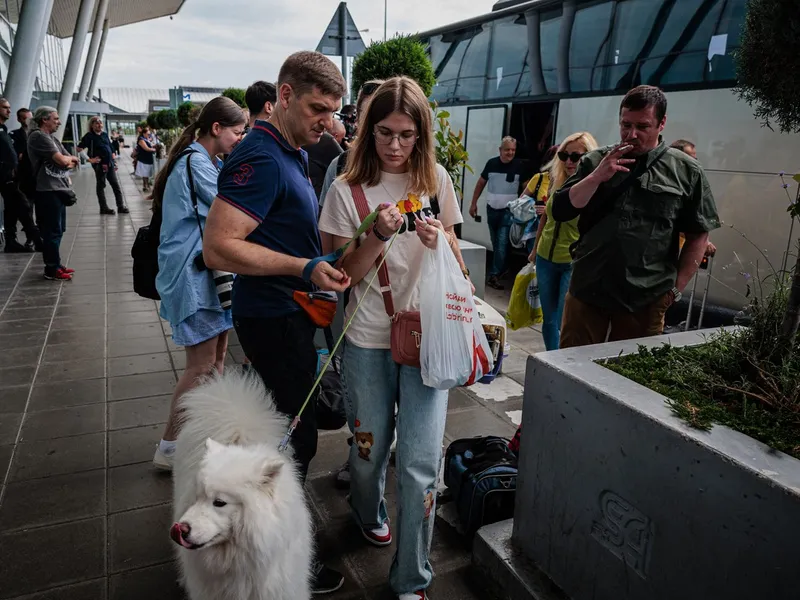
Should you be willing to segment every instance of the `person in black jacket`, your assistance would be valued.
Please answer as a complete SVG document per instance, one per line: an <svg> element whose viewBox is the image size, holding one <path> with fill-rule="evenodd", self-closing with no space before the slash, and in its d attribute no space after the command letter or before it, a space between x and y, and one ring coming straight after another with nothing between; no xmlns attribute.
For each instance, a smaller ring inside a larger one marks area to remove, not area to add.
<svg viewBox="0 0 800 600"><path fill-rule="evenodd" d="M0 190L4 203L4 225L6 232L5 253L13 253L41 251L41 239L38 229L33 220L31 208L26 196L21 192L16 179L19 163L19 158L14 142L9 134L6 123L10 117L11 111L10 103L4 98L0 98ZM19 243L16 238L18 220L26 236L26 244Z"/></svg>
<svg viewBox="0 0 800 600"><path fill-rule="evenodd" d="M96 175L96 190L101 214L114 215L115 211L107 205L105 194L106 180L110 183L116 200L117 209L120 214L129 213L128 209L125 205L122 193L116 173L115 155L108 134L103 131L103 122L100 116L94 116L89 120L90 131L85 134L79 143L78 153L86 149Z"/></svg>

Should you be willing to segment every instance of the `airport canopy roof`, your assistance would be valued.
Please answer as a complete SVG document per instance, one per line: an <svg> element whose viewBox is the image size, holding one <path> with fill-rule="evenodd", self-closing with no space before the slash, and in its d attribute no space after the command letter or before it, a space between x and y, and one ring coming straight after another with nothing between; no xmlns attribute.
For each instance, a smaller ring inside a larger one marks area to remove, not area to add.
<svg viewBox="0 0 800 600"><path fill-rule="evenodd" d="M110 28L122 26L176 14L180 9L186 0L109 0L107 15ZM73 35L81 0L55 0L47 33L59 38L69 38ZM13 23L17 23L19 18L18 3L20 11L24 4L24 0L17 2L8 2L9 20ZM90 26L90 32L94 25L94 17ZM96 5L101 3L97 0Z"/></svg>

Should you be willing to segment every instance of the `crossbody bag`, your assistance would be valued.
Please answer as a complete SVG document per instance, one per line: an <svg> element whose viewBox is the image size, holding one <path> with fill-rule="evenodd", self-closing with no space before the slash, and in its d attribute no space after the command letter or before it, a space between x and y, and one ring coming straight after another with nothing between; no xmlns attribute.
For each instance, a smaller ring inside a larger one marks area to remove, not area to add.
<svg viewBox="0 0 800 600"><path fill-rule="evenodd" d="M422 333L420 311L395 311L388 270L381 252L376 261L380 290L383 298L385 310L391 322L390 346L393 360L398 364L420 368L420 349ZM362 222L371 213L362 185L351 185L350 188L359 218Z"/></svg>

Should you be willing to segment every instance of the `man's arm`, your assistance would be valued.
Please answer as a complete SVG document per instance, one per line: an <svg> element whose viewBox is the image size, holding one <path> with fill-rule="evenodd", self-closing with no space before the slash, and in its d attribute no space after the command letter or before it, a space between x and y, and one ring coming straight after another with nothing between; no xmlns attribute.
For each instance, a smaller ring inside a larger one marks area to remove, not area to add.
<svg viewBox="0 0 800 600"><path fill-rule="evenodd" d="M487 184L487 180L481 176L478 181L475 188L469 211L470 215L474 218L477 214L477 205L478 199L482 193L484 189Z"/></svg>
<svg viewBox="0 0 800 600"><path fill-rule="evenodd" d="M675 287L681 292L685 289L688 283L695 274L704 258L708 242L708 232L702 233L685 233L686 241L681 251Z"/></svg>
<svg viewBox="0 0 800 600"><path fill-rule="evenodd" d="M301 277L310 260L282 254L248 241L244 239L259 225L257 221L237 208L217 198L212 205L207 218L203 241L203 250L204 262L210 269L226 271L242 275L265 276L274 276L279 275ZM326 263L321 262L316 265L311 276L311 280L323 290L343 291L349 286L349 278Z"/></svg>

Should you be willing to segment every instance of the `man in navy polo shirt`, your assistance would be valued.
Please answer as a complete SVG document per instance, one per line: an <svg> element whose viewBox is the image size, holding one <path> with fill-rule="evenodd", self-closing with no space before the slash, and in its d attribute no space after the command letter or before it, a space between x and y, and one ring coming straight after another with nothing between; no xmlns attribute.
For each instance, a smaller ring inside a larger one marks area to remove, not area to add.
<svg viewBox="0 0 800 600"><path fill-rule="evenodd" d="M307 292L317 289L341 292L350 286L350 278L327 263L316 260L322 253L317 223L318 201L309 178L308 156L301 146L318 142L331 123L347 87L335 64L320 53L302 51L289 56L279 72L277 102L268 121L257 120L249 133L231 154L219 176L217 198L210 209L204 234L203 255L208 268L236 273L232 302L235 329L250 362L274 396L278 410L291 417L296 416L314 383L318 361L314 340L316 327L291 294L296 290ZM314 401L306 408L291 440L303 478L318 446ZM317 594L335 591L344 583L342 575L316 562L312 590Z"/></svg>

